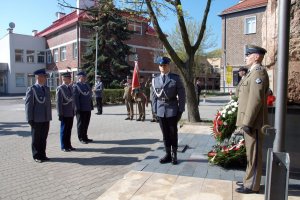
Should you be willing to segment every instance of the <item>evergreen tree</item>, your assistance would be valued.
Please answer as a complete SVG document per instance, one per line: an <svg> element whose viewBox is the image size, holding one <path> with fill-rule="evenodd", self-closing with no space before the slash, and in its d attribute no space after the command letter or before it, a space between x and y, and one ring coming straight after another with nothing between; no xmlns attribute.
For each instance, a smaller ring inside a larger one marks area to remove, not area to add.
<svg viewBox="0 0 300 200"><path fill-rule="evenodd" d="M113 3L113 0L98 0L98 4L92 8L87 11L89 16L91 16L91 20L84 24L85 28L89 29L91 33L95 32L94 33L89 43L88 43L86 52L83 57L85 62L83 66L84 70L87 71L89 83L94 82L95 78L96 40L96 30L98 33L98 46L97 67L98 75L101 75L103 81L106 85L114 80L122 81L130 71L130 65L126 62L126 58L130 53L130 47L122 42L129 40L134 31L127 30L127 22L121 17L120 12Z"/></svg>

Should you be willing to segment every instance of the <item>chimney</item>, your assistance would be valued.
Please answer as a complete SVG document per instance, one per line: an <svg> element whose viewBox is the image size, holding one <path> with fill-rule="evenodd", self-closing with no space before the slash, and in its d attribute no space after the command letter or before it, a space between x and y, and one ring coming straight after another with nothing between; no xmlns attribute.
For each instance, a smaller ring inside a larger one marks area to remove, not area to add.
<svg viewBox="0 0 300 200"><path fill-rule="evenodd" d="M59 19L65 16L67 14L60 12L56 12L56 16L58 20Z"/></svg>
<svg viewBox="0 0 300 200"><path fill-rule="evenodd" d="M36 30L32 30L32 36L36 36L36 35L38 31Z"/></svg>
<svg viewBox="0 0 300 200"><path fill-rule="evenodd" d="M77 15L79 15L79 13L83 10L94 6L96 1L97 0L77 0L77 4L76 4L78 9L77 10Z"/></svg>
<svg viewBox="0 0 300 200"><path fill-rule="evenodd" d="M8 33L13 33L13 28L9 28L7 29Z"/></svg>

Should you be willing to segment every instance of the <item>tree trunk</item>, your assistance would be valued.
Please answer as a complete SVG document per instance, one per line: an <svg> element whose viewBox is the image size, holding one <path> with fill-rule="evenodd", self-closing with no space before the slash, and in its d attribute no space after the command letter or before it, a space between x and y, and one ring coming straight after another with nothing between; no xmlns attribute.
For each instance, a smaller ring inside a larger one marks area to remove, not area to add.
<svg viewBox="0 0 300 200"><path fill-rule="evenodd" d="M185 83L186 87L186 99L187 103L188 121L191 122L199 122L200 120L200 116L198 108L198 104L195 91L195 87L193 81L191 80L190 82L190 80Z"/></svg>

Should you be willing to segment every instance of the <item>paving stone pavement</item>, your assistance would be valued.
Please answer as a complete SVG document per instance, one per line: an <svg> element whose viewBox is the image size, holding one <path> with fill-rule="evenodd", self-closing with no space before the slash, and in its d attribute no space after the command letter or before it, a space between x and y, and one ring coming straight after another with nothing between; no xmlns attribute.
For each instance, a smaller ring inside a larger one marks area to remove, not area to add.
<svg viewBox="0 0 300 200"><path fill-rule="evenodd" d="M80 144L76 136L76 120L75 118L72 134L72 145L78 149L73 152L61 152L59 142L59 123L55 109L52 110L53 120L51 121L49 134L47 144L47 155L52 161L39 164L34 162L32 158L31 149L31 141L30 128L25 120L24 107L24 101L20 98L15 97L11 98L0 98L0 153L1 157L0 164L0 199L10 200L13 199L54 199L58 200L63 199L67 200L78 199L88 200L97 198L128 172L134 168L141 161L161 146L161 133L157 123L150 123L150 115L148 114L145 122L125 121L125 106L105 106L103 115L95 115L93 110L91 121L89 128L89 137L95 140L89 144ZM199 107L204 118L212 118L214 114L221 104L217 103L216 105L208 104L208 107ZM150 113L149 106L146 113ZM166 170L162 167L161 171ZM186 117L186 112L183 117Z"/></svg>
<svg viewBox="0 0 300 200"><path fill-rule="evenodd" d="M0 153L1 157L0 162L0 199L8 200L15 199L48 199L65 200L80 199L84 200L95 199L113 184L117 180L133 168L134 163L141 161L145 156L159 146L161 135L158 124L154 123L150 123L149 115L146 122L125 121L125 106L105 106L103 115L95 115L93 110L89 131L89 137L95 140L89 144L80 144L76 136L76 120L75 118L72 134L72 145L78 149L73 152L63 152L60 150L59 133L59 124L55 108L52 112L53 116L50 126L46 152L51 161L39 164L33 161L31 151L31 141L30 128L25 120L23 100L10 100L0 100Z"/></svg>

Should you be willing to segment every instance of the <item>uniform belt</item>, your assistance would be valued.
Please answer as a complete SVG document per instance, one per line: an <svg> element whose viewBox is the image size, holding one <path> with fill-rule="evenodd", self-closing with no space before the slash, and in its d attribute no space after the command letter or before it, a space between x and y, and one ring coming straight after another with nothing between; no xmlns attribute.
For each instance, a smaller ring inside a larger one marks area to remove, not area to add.
<svg viewBox="0 0 300 200"><path fill-rule="evenodd" d="M168 102L177 101L177 98L175 97L170 99L164 98L160 98L157 100L164 102Z"/></svg>

